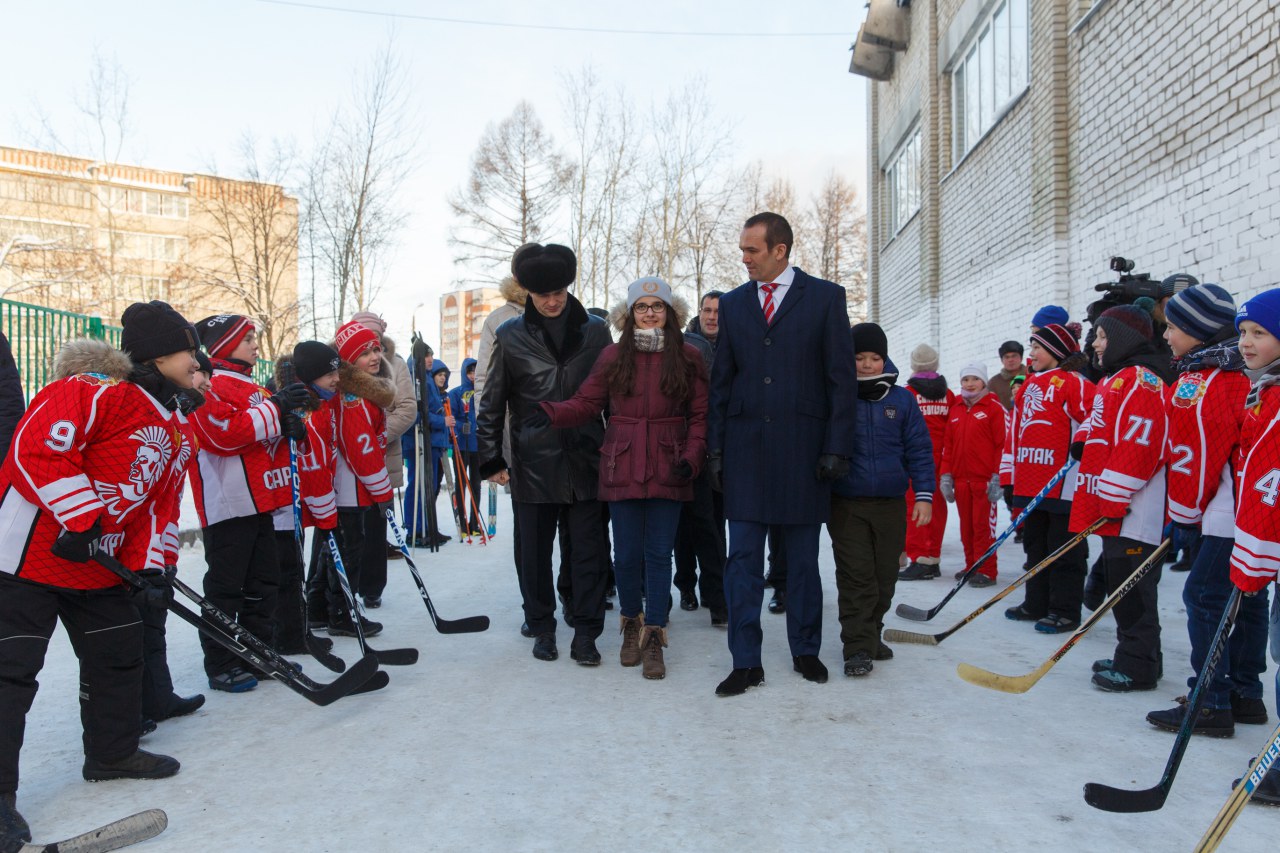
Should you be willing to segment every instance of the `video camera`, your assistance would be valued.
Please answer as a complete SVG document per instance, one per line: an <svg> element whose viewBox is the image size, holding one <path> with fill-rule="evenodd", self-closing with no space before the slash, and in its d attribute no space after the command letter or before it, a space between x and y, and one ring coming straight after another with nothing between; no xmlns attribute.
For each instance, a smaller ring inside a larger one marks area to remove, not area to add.
<svg viewBox="0 0 1280 853"><path fill-rule="evenodd" d="M1161 297L1161 283L1146 272L1134 273L1135 261L1120 256L1110 257L1109 269L1120 274L1117 281L1097 284L1095 290L1104 294L1102 298L1090 304L1087 308L1087 319L1092 325L1104 311L1115 306L1132 304L1141 297L1147 297L1157 302Z"/></svg>

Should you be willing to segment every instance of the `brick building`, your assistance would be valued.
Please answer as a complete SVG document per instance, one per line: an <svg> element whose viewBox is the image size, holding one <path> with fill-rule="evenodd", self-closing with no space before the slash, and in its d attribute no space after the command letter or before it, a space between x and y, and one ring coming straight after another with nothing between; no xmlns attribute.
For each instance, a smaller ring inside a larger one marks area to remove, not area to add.
<svg viewBox="0 0 1280 853"><path fill-rule="evenodd" d="M257 322L264 356L291 347L296 337L298 296L297 201L276 185L94 161L47 152L0 147L0 297L101 318L107 324L118 324L121 312L131 301L165 299L191 321L222 312L245 313Z"/></svg>
<svg viewBox="0 0 1280 853"><path fill-rule="evenodd" d="M1158 279L1180 270L1225 286L1239 301L1277 283L1280 258L1280 174L1270 165L1280 154L1280 16L1274 3L1205 4L1191 0L873 0L849 70L869 77L869 313L886 327L895 361L906 371L906 353L922 340L938 347L947 376L976 359L997 370L996 346L1010 338L1026 342L1030 316L1040 304L1062 304L1080 321L1098 283L1115 279L1108 257L1123 254Z"/></svg>
<svg viewBox="0 0 1280 853"><path fill-rule="evenodd" d="M452 381L454 385L462 379L460 372L462 361L469 357L475 357L479 349L480 335L485 318L495 309L504 304L505 300L497 288L481 287L447 293L440 299L440 344L437 355L454 373Z"/></svg>

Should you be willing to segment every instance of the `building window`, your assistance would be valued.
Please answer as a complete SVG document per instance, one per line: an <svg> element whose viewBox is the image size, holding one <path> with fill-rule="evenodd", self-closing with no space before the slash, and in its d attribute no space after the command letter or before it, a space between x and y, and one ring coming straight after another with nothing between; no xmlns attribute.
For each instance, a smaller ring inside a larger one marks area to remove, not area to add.
<svg viewBox="0 0 1280 853"><path fill-rule="evenodd" d="M891 159L886 170L889 205L889 234L896 235L919 210L921 202L921 134L918 126L908 137Z"/></svg>
<svg viewBox="0 0 1280 853"><path fill-rule="evenodd" d="M185 196L129 188L107 187L102 202L114 213L131 213L170 218L188 218L189 214L188 200Z"/></svg>
<svg viewBox="0 0 1280 853"><path fill-rule="evenodd" d="M990 16L980 26L977 37L962 53L963 59L956 64L953 74L954 151L957 162L970 151L1028 85L1029 32L1027 23L1028 0L1006 0L996 6Z"/></svg>

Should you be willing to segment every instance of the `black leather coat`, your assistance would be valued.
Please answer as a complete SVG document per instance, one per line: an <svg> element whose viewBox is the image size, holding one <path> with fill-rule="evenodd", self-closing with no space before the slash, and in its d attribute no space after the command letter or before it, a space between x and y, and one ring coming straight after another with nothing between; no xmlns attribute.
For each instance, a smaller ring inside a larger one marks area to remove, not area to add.
<svg viewBox="0 0 1280 853"><path fill-rule="evenodd" d="M561 351L557 351L535 307L528 303L524 315L507 321L497 330L484 392L477 418L477 434L481 476L487 477L504 469L510 470L513 499L520 502L564 504L597 498L598 466L604 427L601 419L573 429L529 428L524 423L538 402L570 399L589 374L600 352L613 341L603 320L588 314L580 302L570 294L566 308L568 324ZM502 458L504 420L510 409L512 460Z"/></svg>

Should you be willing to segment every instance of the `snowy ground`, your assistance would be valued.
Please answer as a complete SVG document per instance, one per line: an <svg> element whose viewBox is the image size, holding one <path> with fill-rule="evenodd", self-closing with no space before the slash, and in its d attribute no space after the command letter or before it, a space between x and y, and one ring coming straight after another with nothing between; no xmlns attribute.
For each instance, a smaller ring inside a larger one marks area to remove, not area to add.
<svg viewBox="0 0 1280 853"><path fill-rule="evenodd" d="M182 773L166 782L83 783L74 658L59 628L27 727L19 804L39 840L54 840L147 807L167 810L169 829L137 850L334 851L355 849L596 851L631 846L660 850L1190 850L1226 798L1230 783L1259 749L1272 726L1238 726L1234 740L1193 739L1169 801L1160 812L1126 816L1094 811L1081 798L1087 780L1138 788L1157 782L1175 736L1149 727L1142 716L1184 693L1188 650L1178 574L1165 573L1161 587L1167 676L1157 691L1126 696L1103 693L1089 684L1090 663L1111 653L1114 627L1110 617L1026 695L1005 695L961 682L954 667L963 661L1011 675L1031 671L1062 642L1005 619L1000 606L935 648L902 646L867 679L841 675L832 560L824 538L826 685L809 684L792 671L782 617L764 614L766 686L730 700L712 694L730 666L723 630L710 628L708 611L673 612L666 680L652 683L617 665L616 611L600 643L605 666L582 668L568 659L569 631L560 630L561 660L540 663L517 631L522 620L510 557L509 510L502 499L499 537L489 547L448 544L437 555L417 552L436 610L449 619L485 612L494 622L484 635L436 634L403 563L392 563L385 605L373 615L387 626L375 647L418 646L422 659L413 667L390 668L390 687L318 709L274 682L242 695L215 694L204 685L194 630L170 619L170 662L180 693L205 692L210 701L195 716L163 723L142 745L181 759ZM1280 831L1280 810L1247 806L1222 850L1274 850ZM950 588L961 554L953 512L940 581L899 585L897 600L930 607ZM965 588L930 626L948 628L992 593ZM183 551L181 573L194 585L204 569L199 547ZM1002 554L1001 580L1011 580L1022 558L1011 543ZM336 651L354 660L356 641L342 639ZM310 675L330 677L316 662L303 659ZM1274 715L1273 670L1266 676L1268 703ZM891 615L889 625L921 630Z"/></svg>

